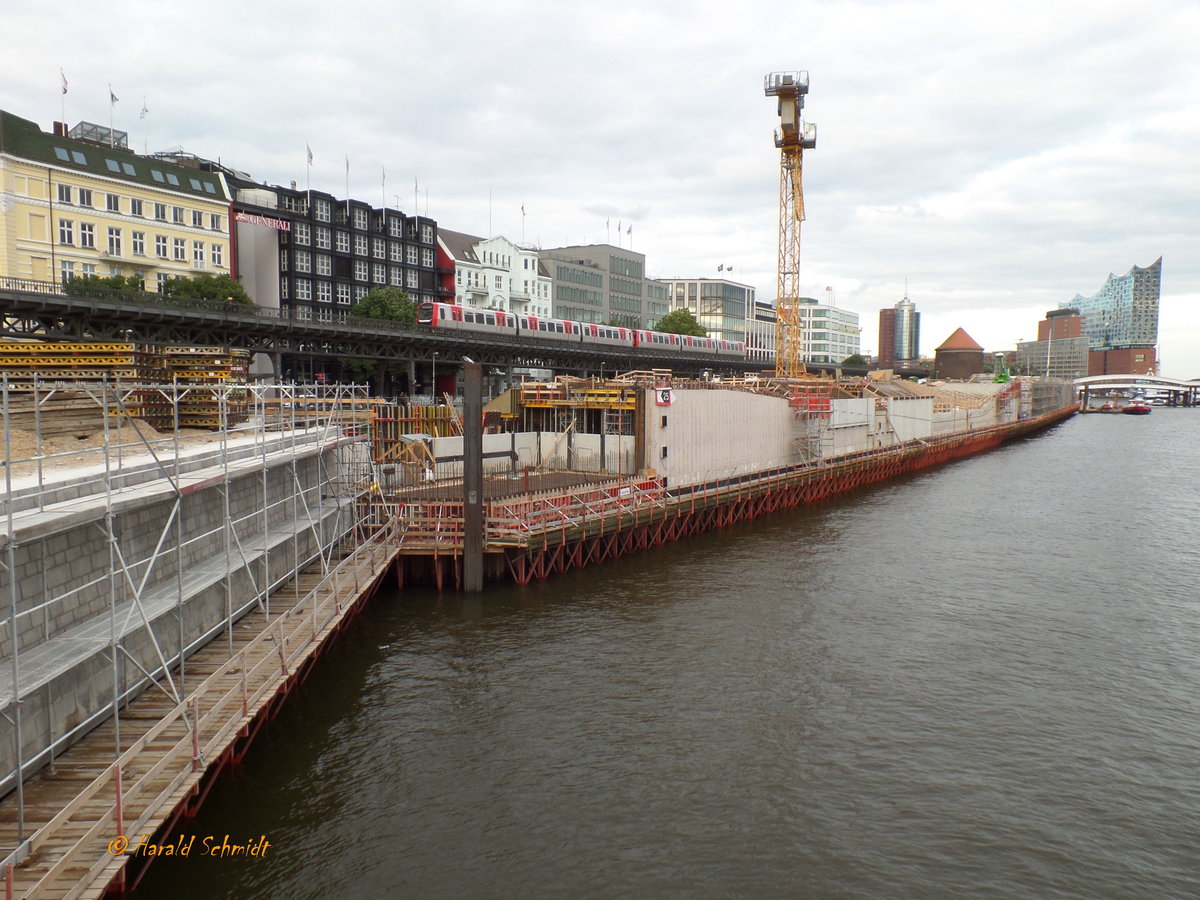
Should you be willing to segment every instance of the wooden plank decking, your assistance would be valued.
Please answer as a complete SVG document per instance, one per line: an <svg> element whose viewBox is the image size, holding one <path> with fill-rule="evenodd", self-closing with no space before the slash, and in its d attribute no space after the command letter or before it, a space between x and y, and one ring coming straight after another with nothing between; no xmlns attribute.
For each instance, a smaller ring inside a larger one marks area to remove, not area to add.
<svg viewBox="0 0 1200 900"><path fill-rule="evenodd" d="M24 842L18 846L18 808L16 791L0 801L0 851L10 855L3 869L6 897L58 898L99 897L121 873L142 835L150 836L195 794L207 769L224 763L259 720L361 599L371 594L397 554L395 522L331 566L328 573L306 572L270 596L271 616L254 610L188 660L182 702L177 702L165 680L122 709L119 722L109 719L24 786Z"/></svg>

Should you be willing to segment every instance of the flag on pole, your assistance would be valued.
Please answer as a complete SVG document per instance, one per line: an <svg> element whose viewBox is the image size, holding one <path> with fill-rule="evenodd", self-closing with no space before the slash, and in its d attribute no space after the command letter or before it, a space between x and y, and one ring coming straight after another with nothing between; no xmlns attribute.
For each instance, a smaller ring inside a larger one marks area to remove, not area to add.
<svg viewBox="0 0 1200 900"><path fill-rule="evenodd" d="M68 82L62 69L60 67L61 85L61 91L64 95L68 93Z"/></svg>
<svg viewBox="0 0 1200 900"><path fill-rule="evenodd" d="M631 225L627 227L627 232L626 230L627 235L631 235L632 231L632 223Z"/></svg>
<svg viewBox="0 0 1200 900"><path fill-rule="evenodd" d="M314 158L310 147L306 142L307 165L311 166Z"/></svg>
<svg viewBox="0 0 1200 900"><path fill-rule="evenodd" d="M110 105L115 105L120 99L116 96L111 87L111 84L109 84L110 96Z"/></svg>
<svg viewBox="0 0 1200 900"><path fill-rule="evenodd" d="M723 265L725 264L721 264L717 266L717 271L720 272L724 271L725 266Z"/></svg>
<svg viewBox="0 0 1200 900"><path fill-rule="evenodd" d="M144 119L149 111L144 96L143 101L143 105L140 111L139 115L139 119Z"/></svg>
<svg viewBox="0 0 1200 900"><path fill-rule="evenodd" d="M523 217L525 214L525 206L523 203L521 206L521 210Z"/></svg>
<svg viewBox="0 0 1200 900"><path fill-rule="evenodd" d="M345 156L345 168L347 177L349 176L350 166L350 162L347 153Z"/></svg>

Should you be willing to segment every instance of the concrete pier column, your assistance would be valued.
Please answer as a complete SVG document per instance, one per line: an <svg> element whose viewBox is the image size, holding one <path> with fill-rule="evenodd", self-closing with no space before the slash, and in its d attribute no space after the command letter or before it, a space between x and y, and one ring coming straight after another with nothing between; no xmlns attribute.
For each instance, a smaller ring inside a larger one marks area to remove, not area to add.
<svg viewBox="0 0 1200 900"><path fill-rule="evenodd" d="M482 423L482 366L468 359L464 368L463 440L464 472L463 482L464 502L463 589L469 592L483 590L483 470Z"/></svg>

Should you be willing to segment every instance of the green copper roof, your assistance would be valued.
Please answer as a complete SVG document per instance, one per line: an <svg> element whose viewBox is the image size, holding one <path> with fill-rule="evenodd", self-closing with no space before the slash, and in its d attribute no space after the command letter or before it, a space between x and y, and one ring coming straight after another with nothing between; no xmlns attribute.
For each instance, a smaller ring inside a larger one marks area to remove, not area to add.
<svg viewBox="0 0 1200 900"><path fill-rule="evenodd" d="M215 174L136 154L121 148L110 147L43 132L37 124L0 109L0 152L25 160L177 192L194 195L218 202L228 201L223 183Z"/></svg>

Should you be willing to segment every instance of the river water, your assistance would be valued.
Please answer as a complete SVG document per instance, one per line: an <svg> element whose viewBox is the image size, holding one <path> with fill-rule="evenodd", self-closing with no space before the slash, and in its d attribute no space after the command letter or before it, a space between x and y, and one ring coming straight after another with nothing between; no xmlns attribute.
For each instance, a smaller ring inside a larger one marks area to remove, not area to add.
<svg viewBox="0 0 1200 900"><path fill-rule="evenodd" d="M271 841L263 858L188 857L154 863L137 897L690 898L1179 898L1200 896L1200 499L1196 473L1200 410L1157 409L1148 417L1086 415L988 454L822 503L529 586L490 588L474 599L422 590L379 595L255 744L244 765L222 781L185 834Z"/></svg>

